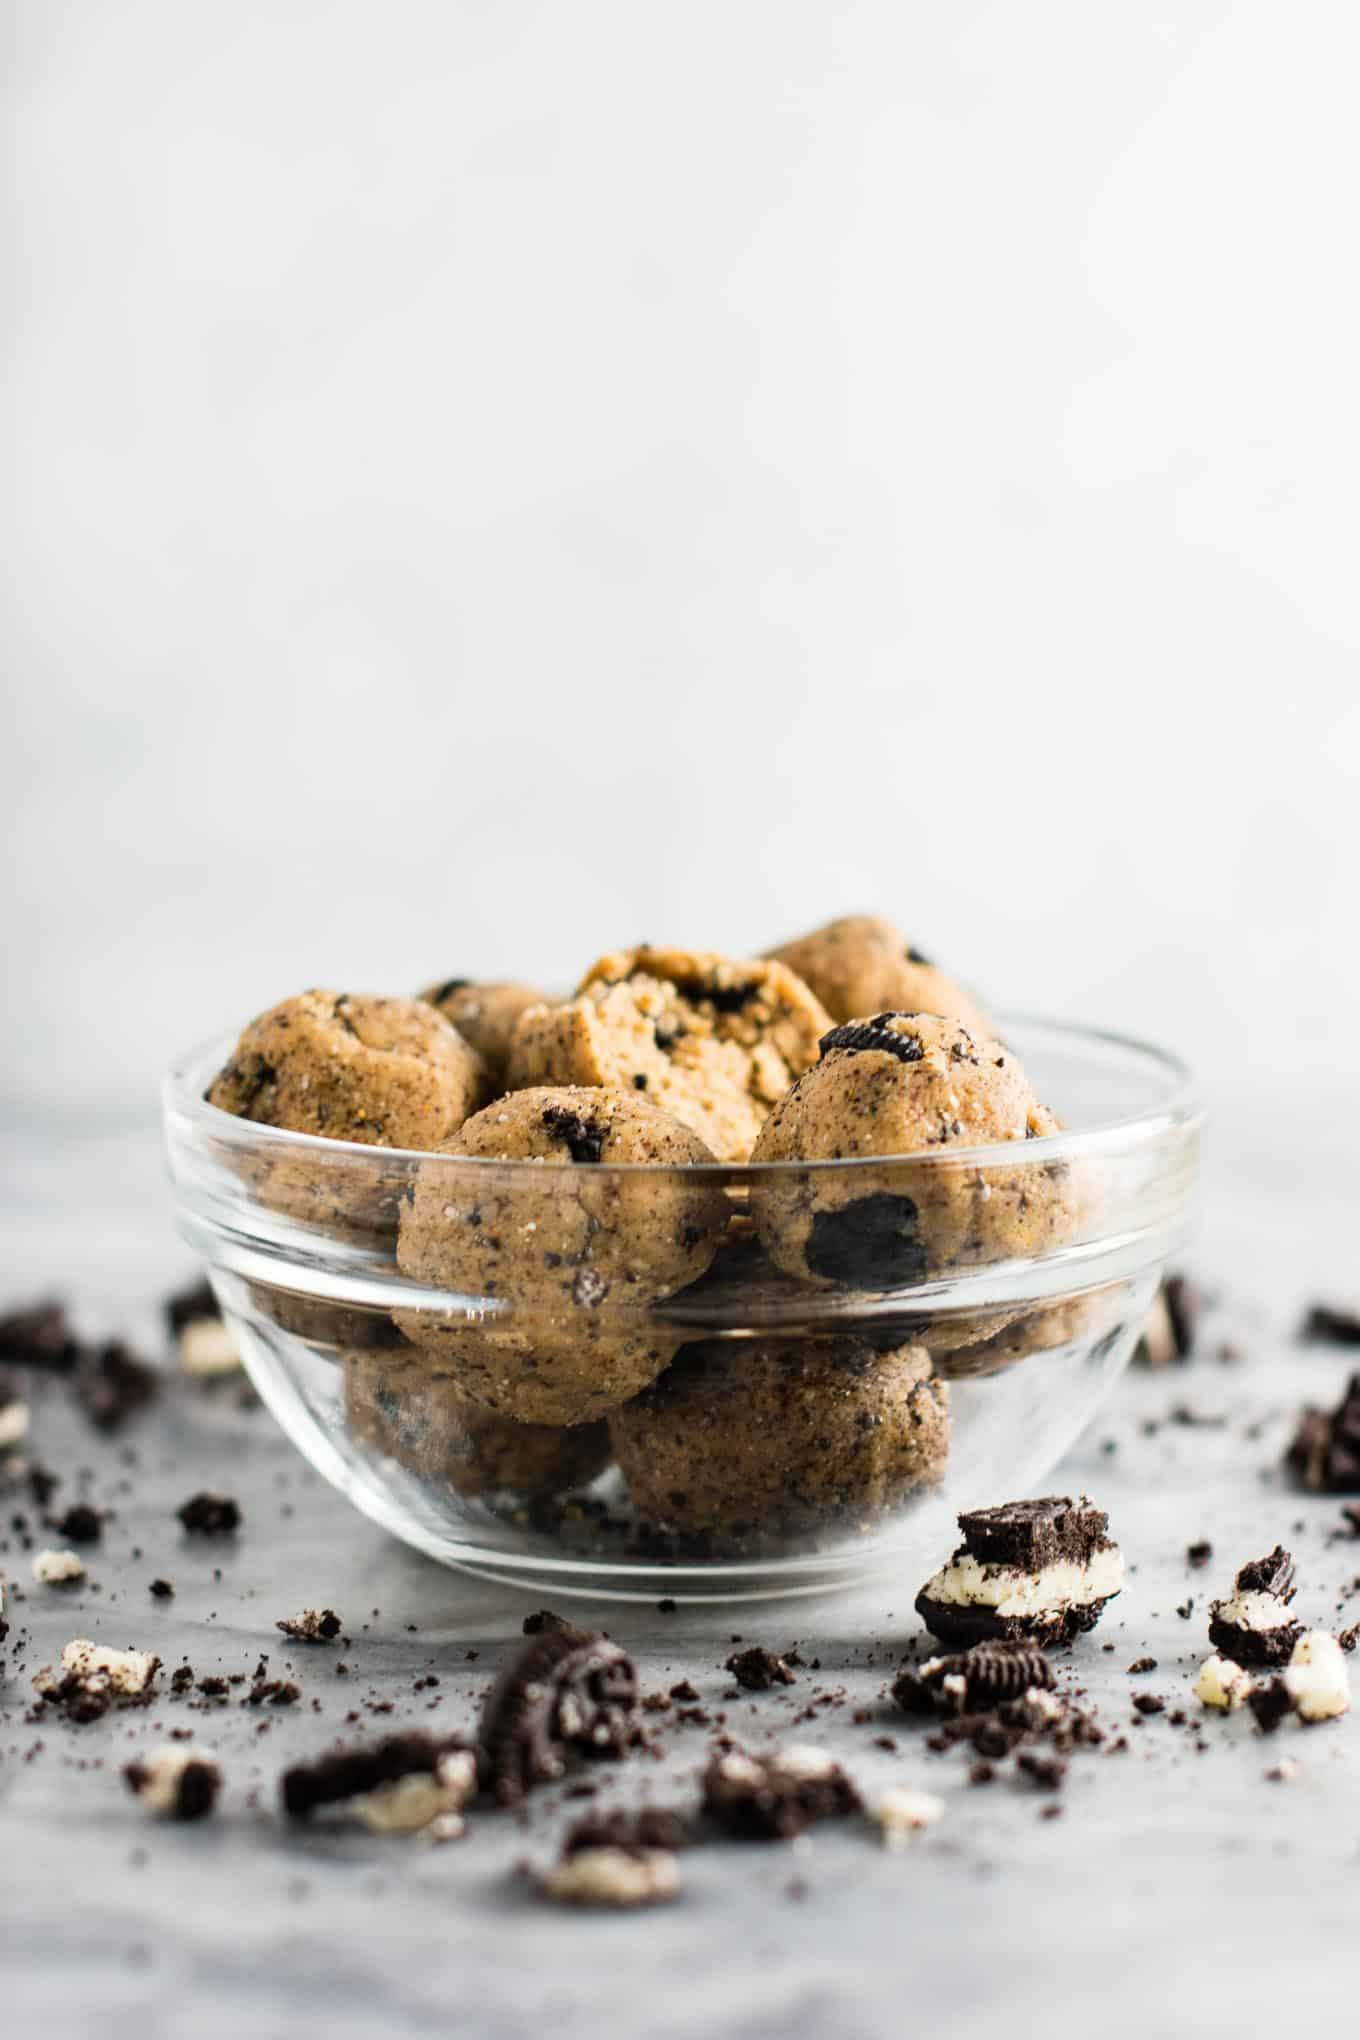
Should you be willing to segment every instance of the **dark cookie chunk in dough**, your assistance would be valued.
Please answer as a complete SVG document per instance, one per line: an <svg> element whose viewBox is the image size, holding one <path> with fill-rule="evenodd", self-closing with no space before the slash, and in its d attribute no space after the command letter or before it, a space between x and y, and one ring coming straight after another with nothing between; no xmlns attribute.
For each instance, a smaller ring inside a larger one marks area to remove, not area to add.
<svg viewBox="0 0 1360 2040"><path fill-rule="evenodd" d="M479 1736L489 1788L502 1804L515 1804L536 1785L562 1778L577 1758L620 1758L638 1737L639 1701L636 1667L626 1653L608 1638L563 1622L530 1636L505 1662L483 1707Z"/></svg>

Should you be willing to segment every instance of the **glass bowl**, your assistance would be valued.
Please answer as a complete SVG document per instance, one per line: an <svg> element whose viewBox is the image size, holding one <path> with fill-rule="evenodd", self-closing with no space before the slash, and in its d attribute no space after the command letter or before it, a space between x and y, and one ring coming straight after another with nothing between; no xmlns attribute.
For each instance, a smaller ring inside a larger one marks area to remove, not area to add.
<svg viewBox="0 0 1360 2040"><path fill-rule="evenodd" d="M165 1080L165 1131L181 1232L202 1256L260 1395L308 1460L368 1516L438 1561L559 1594L719 1601L812 1591L903 1566L911 1586L952 1547L957 1511L1033 1493L1105 1399L1126 1363L1163 1270L1192 1225L1202 1114L1185 1068L1161 1051L1104 1032L1017 1018L1003 1032L1066 1130L1046 1138L885 1158L695 1168L488 1160L338 1142L247 1123L206 1104L203 1093L232 1044L200 1050Z"/></svg>

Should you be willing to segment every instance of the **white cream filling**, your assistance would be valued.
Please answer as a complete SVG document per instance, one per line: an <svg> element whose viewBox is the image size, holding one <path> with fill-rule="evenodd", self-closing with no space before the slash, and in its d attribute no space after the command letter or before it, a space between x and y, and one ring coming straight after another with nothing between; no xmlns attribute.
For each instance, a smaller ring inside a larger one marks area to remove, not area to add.
<svg viewBox="0 0 1360 2040"><path fill-rule="evenodd" d="M1253 1680L1249 1672L1232 1661L1213 1654L1201 1666L1194 1689L1196 1696L1207 1707L1221 1711L1232 1711L1242 1706L1253 1688Z"/></svg>
<svg viewBox="0 0 1360 2040"><path fill-rule="evenodd" d="M414 1772L350 1799L346 1807L351 1816L376 1833L413 1833L425 1828L441 1816L457 1815L476 1789L476 1760L470 1751L452 1751L439 1759L434 1772Z"/></svg>
<svg viewBox="0 0 1360 2040"><path fill-rule="evenodd" d="M994 1562L982 1563L967 1552L953 1559L928 1581L922 1593L931 1601L953 1605L974 1605L988 1608L1001 1616L1025 1616L1075 1606L1086 1606L1119 1593L1124 1579L1124 1559L1117 1545L1097 1549L1086 1562L1059 1560L1035 1573Z"/></svg>
<svg viewBox="0 0 1360 2040"><path fill-rule="evenodd" d="M159 1815L169 1815L177 1811L180 1783L184 1772L193 1764L206 1765L215 1770L218 1766L214 1755L209 1751L193 1747L166 1745L152 1752L144 1762L142 1776L137 1787L137 1797L148 1810Z"/></svg>
<svg viewBox="0 0 1360 2040"><path fill-rule="evenodd" d="M73 1583L85 1577L86 1570L83 1560L74 1551L47 1549L36 1554L32 1562L32 1571L35 1582L42 1585Z"/></svg>
<svg viewBox="0 0 1360 2040"><path fill-rule="evenodd" d="M1283 1675L1283 1680L1299 1717L1306 1722L1319 1722L1345 1714L1350 1704L1349 1678L1344 1653L1335 1637L1325 1631L1309 1631L1299 1638Z"/></svg>
<svg viewBox="0 0 1360 2040"><path fill-rule="evenodd" d="M1291 1620L1286 1603L1277 1595L1258 1590L1237 1593L1226 1599L1211 1604L1211 1616L1232 1627L1258 1632L1267 1632L1287 1626Z"/></svg>
<svg viewBox="0 0 1360 2040"><path fill-rule="evenodd" d="M561 1903L614 1905L624 1907L664 1901L675 1897L679 1889L678 1865L674 1853L652 1849L636 1854L610 1846L578 1850L548 1873L541 1884L547 1896Z"/></svg>
<svg viewBox="0 0 1360 2040"><path fill-rule="evenodd" d="M135 1697L145 1691L153 1679L160 1662L158 1656L134 1650L122 1652L99 1646L89 1639L74 1639L65 1646L62 1655L62 1669L84 1679L104 1682L116 1694Z"/></svg>
<svg viewBox="0 0 1360 2040"><path fill-rule="evenodd" d="M28 1404L16 1399L0 1405L0 1450L6 1450L22 1442L28 1434L30 1422L30 1412Z"/></svg>
<svg viewBox="0 0 1360 2040"><path fill-rule="evenodd" d="M898 1787L887 1790L874 1811L885 1846L893 1850L905 1846L911 1835L938 1821L945 1811L945 1802L934 1795L905 1787Z"/></svg>
<svg viewBox="0 0 1360 2040"><path fill-rule="evenodd" d="M180 1333L177 1343L179 1363L184 1372L196 1377L207 1378L236 1371L241 1367L241 1356L233 1332L224 1321L213 1317L191 1320Z"/></svg>

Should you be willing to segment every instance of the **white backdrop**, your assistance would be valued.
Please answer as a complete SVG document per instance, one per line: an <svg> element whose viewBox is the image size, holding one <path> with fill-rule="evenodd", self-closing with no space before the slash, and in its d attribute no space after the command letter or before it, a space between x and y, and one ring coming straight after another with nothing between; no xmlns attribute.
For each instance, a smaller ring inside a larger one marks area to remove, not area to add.
<svg viewBox="0 0 1360 2040"><path fill-rule="evenodd" d="M4 1117L11 1126L145 1121L158 1069L179 1048L312 981L395 991L453 972L569 979L600 949L641 936L745 950L851 908L882 909L1001 1007L1044 1008L1151 1032L1201 1061L1229 1125L1341 1144L1359 1098L1356 888L1360 859L1359 19L1349 4L995 4L450 0L9 0L18 523L8 554Z"/></svg>

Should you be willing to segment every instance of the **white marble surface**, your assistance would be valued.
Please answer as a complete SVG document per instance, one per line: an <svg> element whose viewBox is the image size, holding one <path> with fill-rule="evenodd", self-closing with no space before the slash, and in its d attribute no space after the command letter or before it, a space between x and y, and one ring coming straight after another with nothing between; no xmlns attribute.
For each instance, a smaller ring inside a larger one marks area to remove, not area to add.
<svg viewBox="0 0 1360 2040"><path fill-rule="evenodd" d="M1208 1722L1206 1755L1161 1717L1129 1730L1130 1753L1075 1758L1053 1822L1030 1787L967 1788L961 1755L931 1755L908 1723L855 1724L839 1709L819 1731L869 1793L899 1781L944 1795L947 1816L903 1856L888 1856L864 1828L824 1828L796 1850L709 1844L684 1858L684 1900L665 1914L587 1918L538 1905L509 1874L521 1855L546 1860L564 1816L548 1792L527 1830L502 1817L475 1817L463 1843L443 1847L283 1829L272 1810L278 1771L342 1730L345 1710L390 1695L397 1709L349 1732L375 1734L407 1722L465 1726L496 1654L533 1601L444 1572L386 1539L313 1478L263 1412L180 1391L124 1436L136 1460L92 1439L51 1395L37 1409L35 1449L71 1482L82 1465L119 1514L91 1559L91 1586L63 1596L31 1587L11 1529L0 1565L22 1589L0 1687L0 1925L7 2031L63 2039L115 2030L256 2040L292 2035L608 2033L853 2040L921 2027L967 2040L1027 2030L1197 2037L1205 2031L1344 2030L1350 2013L1360 1767L1360 1717L1264 1742L1246 1721ZM1294 1495L1277 1471L1298 1399L1340 1393L1346 1356L1290 1341L1299 1307L1348 1234L1343 1206L1303 1197L1281 1204L1243 1192L1216 1198L1198 1260L1232 1298L1208 1335L1240 1338L1250 1359L1130 1378L1056 1480L1092 1490L1108 1508L1133 1568L1125 1594L1070 1664L1111 1724L1131 1723L1130 1694L1141 1686L1181 1703L1204 1644L1203 1605L1238 1563L1281 1538L1296 1551L1301 1609L1322 1622L1359 1616L1360 1544L1330 1541L1338 1504ZM894 1653L917 1629L909 1580L898 1590L720 1614L600 1608L594 1612L637 1651L647 1686L687 1676L719 1705L732 1632L822 1658L790 1694L727 1704L738 1733L779 1725L824 1681L874 1708ZM28 1675L81 1631L190 1660L199 1672L250 1670L261 1650L297 1666L305 1703L267 1719L237 1705L208 1717L168 1704L82 1728L25 1725ZM131 1316L181 1265L162 1207L108 1198L109 1227L82 1226L86 1264L72 1291L91 1321ZM149 1826L121 1786L117 1766L179 1720L223 1754L229 1783L219 1818L195 1830ZM705 1750L703 1730L668 1731L665 1767L639 1760L605 1777L610 1799L684 1796ZM181 1538L172 1508L206 1482L237 1494L247 1519L235 1543L196 1545ZM68 1266L69 1229L9 1231L2 1276L9 1296ZM332 1652L284 1646L274 1618L329 1603L353 1633L353 1678L337 1679ZM1228 1419L1221 1427L1144 1426L1179 1403ZM1204 1573L1186 1569L1185 1544L1207 1535L1217 1555ZM1266 1783L1263 1772L1286 1750L1300 1765L1292 1784ZM436 1711L409 1687L428 1668L440 1676ZM152 1602L145 1584L160 1573L177 1584L173 1602ZM1133 1681L1124 1667L1147 1652L1159 1669ZM895 1756L872 1745L882 1728L900 1735Z"/></svg>

